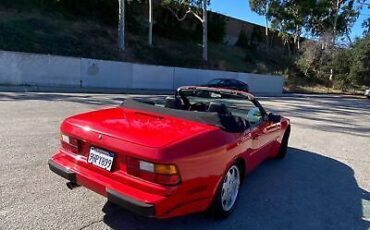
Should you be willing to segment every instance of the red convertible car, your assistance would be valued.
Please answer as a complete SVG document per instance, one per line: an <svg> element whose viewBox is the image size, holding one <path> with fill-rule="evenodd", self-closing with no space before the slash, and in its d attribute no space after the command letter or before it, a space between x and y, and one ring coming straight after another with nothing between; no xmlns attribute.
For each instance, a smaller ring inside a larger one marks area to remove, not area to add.
<svg viewBox="0 0 370 230"><path fill-rule="evenodd" d="M146 99L127 99L118 107L85 113L67 118L61 125L61 146L48 162L51 171L67 179L69 189L83 186L104 196L111 202L138 214L158 218L167 218L211 209L218 216L224 217L231 213L236 204L240 187L244 177L264 160L268 158L282 158L286 155L290 129L290 121L283 117L267 113L253 95L242 91L203 87L180 87L174 96L168 97L162 102Z"/></svg>

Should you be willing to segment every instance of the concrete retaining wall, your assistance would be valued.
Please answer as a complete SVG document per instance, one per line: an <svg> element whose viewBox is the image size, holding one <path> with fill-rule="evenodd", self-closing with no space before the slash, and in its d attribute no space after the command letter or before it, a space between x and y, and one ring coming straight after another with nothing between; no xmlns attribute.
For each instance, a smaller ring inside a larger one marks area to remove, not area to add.
<svg viewBox="0 0 370 230"><path fill-rule="evenodd" d="M75 58L45 55L0 51L0 85L34 85L42 87L74 87L89 88L134 89L165 90L173 90L180 86L203 84L212 79L217 78L232 78L241 80L249 84L251 91L255 93L272 94L278 95L282 93L283 87L283 78L280 76L271 76L232 72L194 69L173 67L158 66L119 62L79 58Z"/></svg>

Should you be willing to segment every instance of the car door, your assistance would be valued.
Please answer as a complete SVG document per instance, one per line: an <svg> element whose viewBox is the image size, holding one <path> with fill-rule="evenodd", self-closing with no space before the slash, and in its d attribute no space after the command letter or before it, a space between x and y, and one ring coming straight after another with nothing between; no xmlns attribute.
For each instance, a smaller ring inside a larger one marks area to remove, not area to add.
<svg viewBox="0 0 370 230"><path fill-rule="evenodd" d="M248 112L247 119L250 125L250 129L248 130L251 141L251 149L248 154L249 160L251 164L251 168L253 168L263 161L265 159L271 155L271 150L273 142L275 135L279 135L278 131L280 130L279 124L274 124L267 119L267 115L264 109L257 100L253 101L254 106Z"/></svg>
<svg viewBox="0 0 370 230"><path fill-rule="evenodd" d="M265 159L273 154L271 153L273 145L279 137L281 128L281 123L279 122L275 123L269 120L266 111L256 99L254 99L254 103L259 110L261 114L261 121L258 125L258 131L257 135L259 140L257 140L261 142L261 152Z"/></svg>
<svg viewBox="0 0 370 230"><path fill-rule="evenodd" d="M269 157L275 154L277 150L277 146L279 146L280 145L278 141L280 138L280 133L282 128L281 126L281 122L274 123L270 121L266 121L264 126L261 128L263 128L264 138L266 139L265 142L267 143L266 148L267 149L267 153L266 157Z"/></svg>
<svg viewBox="0 0 370 230"><path fill-rule="evenodd" d="M279 135L280 124L274 124L267 119L267 114L263 107L259 103L256 99L251 99L248 107L247 103L244 105L247 112L247 116L243 118L249 123L249 128L242 133L240 138L239 145L242 145L243 154L247 160L247 171L254 169L258 165L265 159L271 155L271 149L274 137Z"/></svg>
<svg viewBox="0 0 370 230"><path fill-rule="evenodd" d="M268 146L268 140L265 135L266 130L265 125L261 118L261 121L253 124L241 135L240 142L241 145L248 163L247 166L247 171L251 171L263 161L266 157L268 153L267 144Z"/></svg>
<svg viewBox="0 0 370 230"><path fill-rule="evenodd" d="M251 171L256 167L266 158L267 152L268 150L265 148L267 143L263 132L263 128L262 130L259 125L256 125L244 131L241 136L238 145L241 145L243 152L247 162L247 169L246 167L247 172Z"/></svg>
<svg viewBox="0 0 370 230"><path fill-rule="evenodd" d="M263 150L265 157L267 157L271 155L272 146L279 136L279 131L281 127L280 123L273 123L269 121L266 118L259 126L259 137L260 141L264 143Z"/></svg>
<svg viewBox="0 0 370 230"><path fill-rule="evenodd" d="M270 147L269 139L268 139L267 135L266 122L262 122L256 126L252 128L251 133L252 143L252 147L255 151L251 156L257 165L267 157L269 153Z"/></svg>

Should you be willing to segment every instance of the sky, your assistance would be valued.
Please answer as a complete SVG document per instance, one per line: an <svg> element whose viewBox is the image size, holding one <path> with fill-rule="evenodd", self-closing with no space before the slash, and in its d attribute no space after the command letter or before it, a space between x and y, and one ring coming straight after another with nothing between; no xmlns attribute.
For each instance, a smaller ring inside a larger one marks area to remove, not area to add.
<svg viewBox="0 0 370 230"><path fill-rule="evenodd" d="M265 21L264 17L257 14L251 11L249 7L248 0L232 0L232 4L230 0L211 0L210 10L216 12L229 16L236 18L256 24L264 26L265 25ZM361 26L362 23L365 19L370 17L370 9L364 7L361 13L352 30L351 37L353 38L358 37L362 35L363 30ZM370 4L370 0L365 1Z"/></svg>

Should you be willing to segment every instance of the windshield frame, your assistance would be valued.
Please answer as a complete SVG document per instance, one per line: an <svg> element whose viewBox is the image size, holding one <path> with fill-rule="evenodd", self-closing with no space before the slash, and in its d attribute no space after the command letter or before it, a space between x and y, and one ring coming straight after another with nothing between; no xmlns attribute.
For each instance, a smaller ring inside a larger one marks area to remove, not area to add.
<svg viewBox="0 0 370 230"><path fill-rule="evenodd" d="M184 86L178 88L175 96L180 96L184 103L186 104L190 104L189 99L184 95L184 91L190 91L194 90L205 91L216 92L221 93L230 94L241 97L241 99L249 100L251 102L257 107L259 108L263 118L266 119L268 115L266 111L258 101L254 95L248 92L238 90L223 88L208 87L202 86Z"/></svg>

